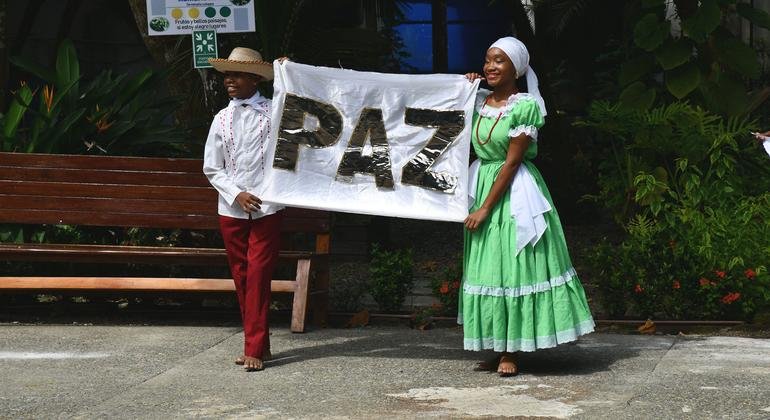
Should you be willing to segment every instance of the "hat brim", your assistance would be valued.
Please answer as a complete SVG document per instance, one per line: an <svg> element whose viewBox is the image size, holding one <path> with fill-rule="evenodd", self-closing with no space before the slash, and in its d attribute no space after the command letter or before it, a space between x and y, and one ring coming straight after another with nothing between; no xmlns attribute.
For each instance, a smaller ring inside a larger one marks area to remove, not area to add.
<svg viewBox="0 0 770 420"><path fill-rule="evenodd" d="M274 79L273 64L263 61L240 61L217 58L209 58L208 61L216 70L223 73L228 71L249 73L258 75L262 77L266 80L270 80Z"/></svg>

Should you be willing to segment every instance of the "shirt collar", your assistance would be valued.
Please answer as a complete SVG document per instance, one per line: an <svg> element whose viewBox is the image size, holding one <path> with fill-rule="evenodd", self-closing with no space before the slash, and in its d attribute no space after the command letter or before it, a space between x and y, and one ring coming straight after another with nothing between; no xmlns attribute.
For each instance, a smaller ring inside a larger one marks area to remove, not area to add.
<svg viewBox="0 0 770 420"><path fill-rule="evenodd" d="M246 99L242 99L232 98L229 103L227 107L250 106L255 110L269 116L267 109L268 108L269 100L263 96L257 91L252 97Z"/></svg>

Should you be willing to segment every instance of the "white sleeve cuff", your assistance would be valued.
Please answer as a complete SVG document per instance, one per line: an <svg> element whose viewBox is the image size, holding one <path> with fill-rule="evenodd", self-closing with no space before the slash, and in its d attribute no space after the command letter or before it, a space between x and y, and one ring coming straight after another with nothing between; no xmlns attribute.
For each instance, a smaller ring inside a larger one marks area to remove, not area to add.
<svg viewBox="0 0 770 420"><path fill-rule="evenodd" d="M520 125L509 130L508 137L511 138L516 137L522 134L525 134L533 140L531 141L537 142L538 135L538 131L537 127L530 125Z"/></svg>

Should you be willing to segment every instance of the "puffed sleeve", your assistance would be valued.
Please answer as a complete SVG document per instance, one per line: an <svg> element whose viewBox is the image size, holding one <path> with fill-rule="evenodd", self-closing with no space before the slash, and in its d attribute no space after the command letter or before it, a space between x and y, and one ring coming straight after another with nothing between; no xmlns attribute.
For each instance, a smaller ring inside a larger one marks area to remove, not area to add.
<svg viewBox="0 0 770 420"><path fill-rule="evenodd" d="M227 173L225 167L225 159L223 149L222 138L213 122L205 145L203 164L203 171L211 184L225 200L228 204L233 205L236 197L241 191L232 179ZM216 115L215 120L220 117L220 115Z"/></svg>
<svg viewBox="0 0 770 420"><path fill-rule="evenodd" d="M524 134L530 137L536 143L538 136L538 131L544 124L544 118L535 99L530 97L519 100L511 111L511 126L509 132L509 138L515 137Z"/></svg>

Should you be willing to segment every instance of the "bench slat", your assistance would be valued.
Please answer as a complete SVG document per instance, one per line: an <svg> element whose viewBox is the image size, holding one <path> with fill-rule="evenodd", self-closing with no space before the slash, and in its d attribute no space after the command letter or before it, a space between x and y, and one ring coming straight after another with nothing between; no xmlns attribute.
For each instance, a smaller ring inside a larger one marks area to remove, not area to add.
<svg viewBox="0 0 770 420"><path fill-rule="evenodd" d="M216 202L194 201L146 200L85 197L54 197L19 195L6 195L0 194L0 202L5 210L15 209L25 211L32 207L38 210L79 211L121 213L139 213L170 214L177 215L181 213L186 213L206 215L216 215Z"/></svg>
<svg viewBox="0 0 770 420"><path fill-rule="evenodd" d="M119 185L99 182L76 184L72 183L11 181L0 180L0 194L19 195L30 195L56 197L85 197L108 198L157 199L169 199L180 198L191 201L205 201L217 203L217 192L213 188L203 187L150 186L132 185Z"/></svg>
<svg viewBox="0 0 770 420"><path fill-rule="evenodd" d="M177 263L187 265L212 265L223 266L227 264L225 249L217 248L162 247L142 246L94 245L27 244L0 244L0 258L13 261L36 261L89 262L124 263L128 262L142 264ZM318 259L320 255L307 251L293 251L281 250L278 257L283 260Z"/></svg>
<svg viewBox="0 0 770 420"><path fill-rule="evenodd" d="M58 224L115 227L120 226L131 227L211 230L219 228L218 216L212 215L181 215L138 213L97 213L85 211L33 210L0 209L0 222L31 224ZM329 222L324 220L299 218L285 218L282 227L282 232L305 232L316 233L329 231Z"/></svg>
<svg viewBox="0 0 770 420"><path fill-rule="evenodd" d="M107 156L68 155L60 154L53 155L47 154L7 153L0 153L0 165L28 167L57 168L69 168L80 169L84 168L95 169L115 169L120 170L186 172L200 172L202 167L202 161L198 159L165 158Z"/></svg>
<svg viewBox="0 0 770 420"><path fill-rule="evenodd" d="M68 291L91 290L112 290L154 292L188 291L193 292L231 292L235 290L232 279L169 278L146 278L134 277L130 278L116 277L0 277L0 289L10 289L20 291L31 291L43 289L49 290ZM294 292L296 288L296 281L284 280L272 280L270 289L274 292Z"/></svg>
<svg viewBox="0 0 770 420"><path fill-rule="evenodd" d="M54 180L61 183L106 182L113 184L178 186L209 187L210 185L207 179L200 169L193 173L185 172L134 171L122 170L77 169L57 168L24 168L9 166L0 166L0 179L16 181L33 181L44 182Z"/></svg>

